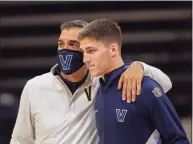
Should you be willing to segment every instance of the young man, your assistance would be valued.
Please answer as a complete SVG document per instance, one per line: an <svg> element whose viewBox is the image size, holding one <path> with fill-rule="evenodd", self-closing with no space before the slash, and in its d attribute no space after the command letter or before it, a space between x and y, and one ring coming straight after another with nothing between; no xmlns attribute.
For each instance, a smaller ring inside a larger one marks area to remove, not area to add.
<svg viewBox="0 0 193 144"><path fill-rule="evenodd" d="M84 61L93 77L102 76L100 80L100 88L96 100L96 120L98 132L100 140L100 144L146 144L157 144L160 139L163 144L189 144L188 140L182 126L179 118L173 106L158 83L148 77L144 77L142 83L141 96L137 97L136 102L129 104L121 100L121 91L117 90L117 83L122 73L125 71L126 67L121 56L122 36L121 31L118 25L112 21L107 19L98 19L85 26L79 33L78 38L81 44L81 48L84 52Z"/></svg>
<svg viewBox="0 0 193 144"><path fill-rule="evenodd" d="M24 88L21 98L19 111L14 130L12 135L11 144L77 144L98 144L99 141L95 121L95 112L94 108L95 98L99 85L98 79L96 78L91 79L90 75L87 68L83 62L83 54L80 48L80 44L77 38L80 29L88 23L81 20L76 20L65 23L61 25L61 33L58 42L58 64L51 69L51 72L38 76L28 81ZM154 77L167 91L171 88L171 83L168 77L159 70L144 64L144 74ZM139 80L140 82L143 74L143 68L140 63L134 63L132 67L127 70L124 77L129 76L140 76ZM136 80L134 86L136 91ZM126 79L126 84L129 81Z"/></svg>

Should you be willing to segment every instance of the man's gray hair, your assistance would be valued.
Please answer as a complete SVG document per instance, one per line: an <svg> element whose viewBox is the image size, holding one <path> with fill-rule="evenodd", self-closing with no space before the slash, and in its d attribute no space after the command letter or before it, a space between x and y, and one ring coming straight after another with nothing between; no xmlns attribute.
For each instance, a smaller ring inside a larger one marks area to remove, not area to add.
<svg viewBox="0 0 193 144"><path fill-rule="evenodd" d="M89 23L83 20L72 20L74 21L70 21L62 23L60 27L61 29L61 31L66 28L71 28L75 27L82 28Z"/></svg>

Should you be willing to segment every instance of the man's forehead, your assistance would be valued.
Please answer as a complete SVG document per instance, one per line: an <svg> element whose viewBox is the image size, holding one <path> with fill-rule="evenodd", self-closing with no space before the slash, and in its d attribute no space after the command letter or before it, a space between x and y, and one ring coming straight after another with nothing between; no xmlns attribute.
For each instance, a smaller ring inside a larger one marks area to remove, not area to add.
<svg viewBox="0 0 193 144"><path fill-rule="evenodd" d="M81 41L80 42L80 43L83 48L88 47L98 46L102 46L102 43L97 41L93 39L90 39L86 38Z"/></svg>
<svg viewBox="0 0 193 144"><path fill-rule="evenodd" d="M62 30L62 31L60 35L59 39L64 39L73 40L77 40L78 34L80 30L80 28L68 28L70 29L66 29Z"/></svg>
<svg viewBox="0 0 193 144"><path fill-rule="evenodd" d="M76 36L72 36L68 35L70 36L60 36L59 39L61 41L65 40L66 42L66 40L69 41L78 41L77 37Z"/></svg>

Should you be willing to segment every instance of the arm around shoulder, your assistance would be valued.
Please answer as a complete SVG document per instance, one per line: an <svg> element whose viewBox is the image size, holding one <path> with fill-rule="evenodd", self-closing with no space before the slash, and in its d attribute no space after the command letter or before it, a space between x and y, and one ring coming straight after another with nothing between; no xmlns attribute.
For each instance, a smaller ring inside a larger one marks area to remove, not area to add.
<svg viewBox="0 0 193 144"><path fill-rule="evenodd" d="M155 67L154 67L142 62L139 62L143 65L144 71L144 76L148 76L155 80L156 82L160 84L163 89L165 93L169 91L172 87L172 83L169 77L159 69Z"/></svg>

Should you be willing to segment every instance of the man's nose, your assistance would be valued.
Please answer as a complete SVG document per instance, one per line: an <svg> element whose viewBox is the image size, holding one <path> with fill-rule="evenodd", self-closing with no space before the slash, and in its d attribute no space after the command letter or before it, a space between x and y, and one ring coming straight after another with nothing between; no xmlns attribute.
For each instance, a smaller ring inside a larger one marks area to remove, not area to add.
<svg viewBox="0 0 193 144"><path fill-rule="evenodd" d="M88 59L90 59L88 55L84 53L83 57L83 61L84 63L88 63L90 60Z"/></svg>

